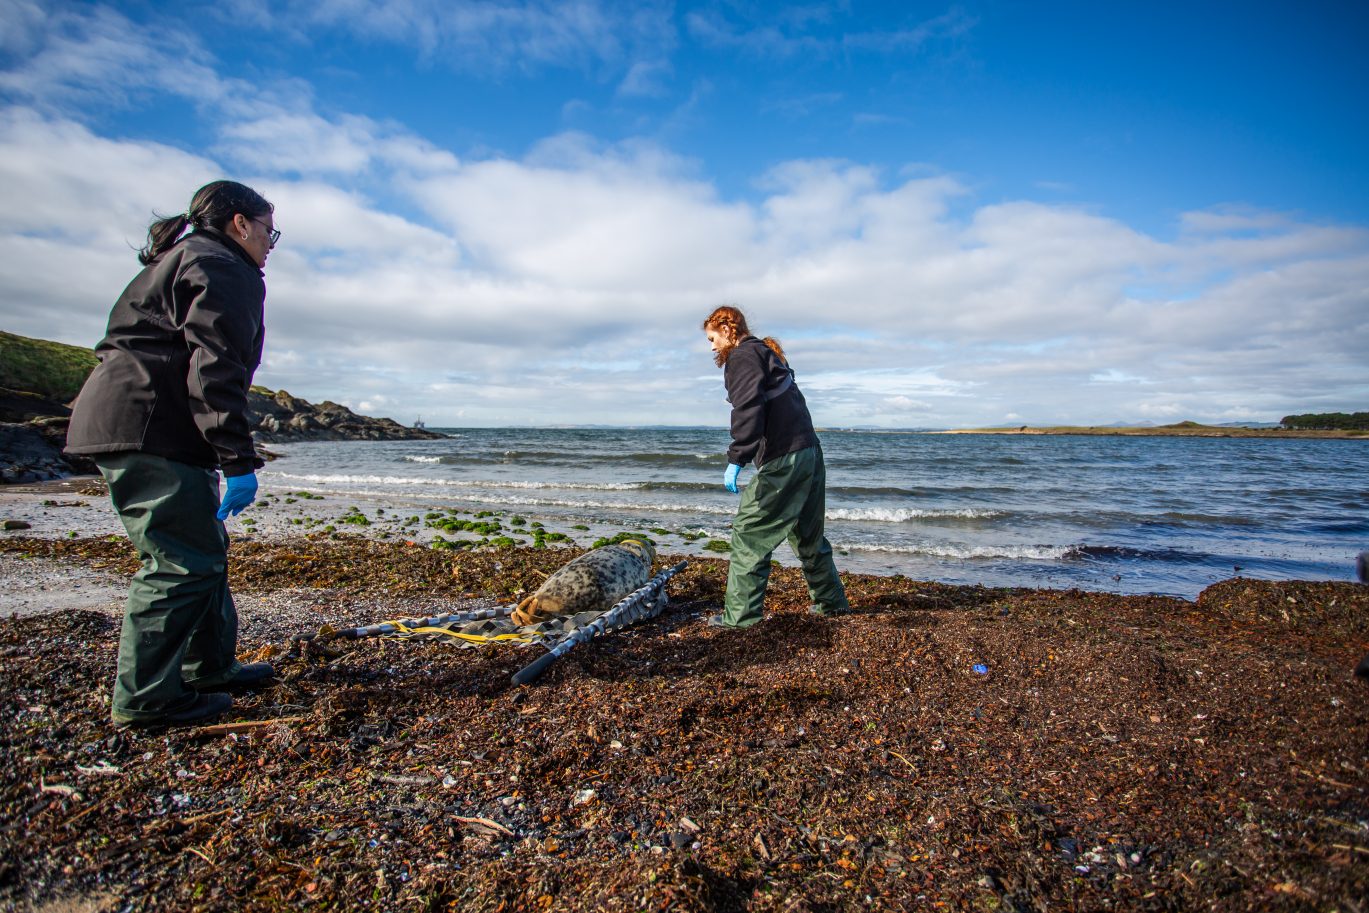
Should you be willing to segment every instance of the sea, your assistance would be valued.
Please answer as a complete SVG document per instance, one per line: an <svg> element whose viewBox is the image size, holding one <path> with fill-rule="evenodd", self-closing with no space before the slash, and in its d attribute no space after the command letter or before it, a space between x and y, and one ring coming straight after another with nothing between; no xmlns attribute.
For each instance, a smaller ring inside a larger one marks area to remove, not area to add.
<svg viewBox="0 0 1369 913"><path fill-rule="evenodd" d="M1208 585L1235 576L1271 580L1352 580L1357 553L1369 549L1369 440L1336 440L834 431L820 432L827 470L826 530L841 570L983 586L1068 588L1192 598ZM419 510L499 511L569 533L581 546L612 533L646 531L664 553L703 554L706 544L726 539L739 497L721 487L729 438L725 429L641 429L451 428L442 440L397 442L336 442L271 445L282 457L259 474L263 491L298 490ZM785 566L798 563L786 544L774 556Z"/></svg>

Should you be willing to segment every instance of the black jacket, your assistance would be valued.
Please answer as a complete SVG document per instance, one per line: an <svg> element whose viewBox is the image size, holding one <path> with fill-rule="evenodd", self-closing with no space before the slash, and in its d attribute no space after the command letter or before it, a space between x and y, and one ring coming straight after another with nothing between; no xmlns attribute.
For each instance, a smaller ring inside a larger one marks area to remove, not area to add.
<svg viewBox="0 0 1369 913"><path fill-rule="evenodd" d="M264 465L256 455L247 418L247 392L262 355L265 286L262 273L246 252L222 232L201 228L178 242L135 276L112 309L105 338L94 349L101 362L87 380L76 401L68 432L67 452L77 455L138 451L208 468L220 467L229 476L246 474Z"/></svg>
<svg viewBox="0 0 1369 913"><path fill-rule="evenodd" d="M728 450L728 461L742 466L753 460L758 468L772 459L819 444L804 398L792 380L792 372L778 356L759 338L747 336L730 352L724 367L724 380L732 408L731 421L732 446ZM783 392L773 395L787 380L790 384Z"/></svg>

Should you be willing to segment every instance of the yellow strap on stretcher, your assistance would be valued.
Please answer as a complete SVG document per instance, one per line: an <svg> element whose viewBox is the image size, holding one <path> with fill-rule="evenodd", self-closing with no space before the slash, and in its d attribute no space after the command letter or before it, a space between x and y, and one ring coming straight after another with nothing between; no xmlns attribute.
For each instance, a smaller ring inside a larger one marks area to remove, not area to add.
<svg viewBox="0 0 1369 913"><path fill-rule="evenodd" d="M391 636L432 635L439 635L474 643L518 642L523 643L529 642L537 635L522 632L491 635L471 634L449 630L445 628L434 627L411 628L398 621L389 621L381 623L393 625L396 629Z"/></svg>

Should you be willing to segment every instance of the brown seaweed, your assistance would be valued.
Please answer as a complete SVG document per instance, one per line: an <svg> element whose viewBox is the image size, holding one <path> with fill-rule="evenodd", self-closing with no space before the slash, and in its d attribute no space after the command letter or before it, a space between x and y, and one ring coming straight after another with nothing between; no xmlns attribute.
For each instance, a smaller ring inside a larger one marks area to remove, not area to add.
<svg viewBox="0 0 1369 913"><path fill-rule="evenodd" d="M116 733L107 718L119 620L93 611L0 621L0 902L36 909L59 898L100 910L923 910L1366 910L1369 875L1369 688L1349 673L1369 645L1369 587L1338 583L1223 581L1194 601L1085 592L948 586L896 577L848 576L853 615L832 619L810 617L802 580L792 568L774 571L766 622L741 633L705 627L725 588L725 561L696 558L669 586L673 604L656 620L589 643L556 664L535 687L508 684L534 648L452 649L442 644L374 639L314 650L289 636L326 623L362 623L460 603L507 604L574 552L525 549L450 553L360 538L236 543L231 574L243 601L244 657L270 656L281 674L270 690L239 698L224 722L252 727ZM122 540L4 540L3 550L129 572L137 563Z"/></svg>

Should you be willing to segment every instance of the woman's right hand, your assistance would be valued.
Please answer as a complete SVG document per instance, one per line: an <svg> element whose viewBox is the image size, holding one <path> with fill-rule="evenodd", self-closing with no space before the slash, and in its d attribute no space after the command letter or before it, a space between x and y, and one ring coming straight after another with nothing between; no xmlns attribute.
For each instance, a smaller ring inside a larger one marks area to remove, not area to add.
<svg viewBox="0 0 1369 913"><path fill-rule="evenodd" d="M229 515L237 515L253 503L258 490L258 484L254 471L245 474L226 478L226 489L217 516L219 520L226 520Z"/></svg>

